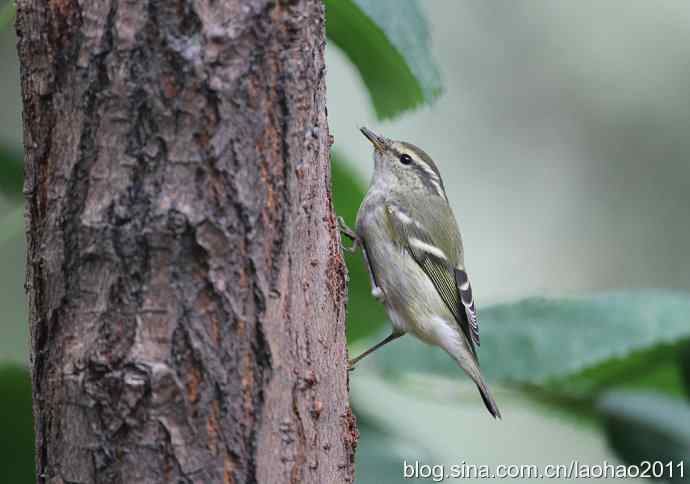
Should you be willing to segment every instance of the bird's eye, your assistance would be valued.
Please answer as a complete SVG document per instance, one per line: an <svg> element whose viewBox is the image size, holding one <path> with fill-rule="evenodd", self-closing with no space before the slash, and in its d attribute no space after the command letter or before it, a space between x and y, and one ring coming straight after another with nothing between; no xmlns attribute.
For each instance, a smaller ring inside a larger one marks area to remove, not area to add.
<svg viewBox="0 0 690 484"><path fill-rule="evenodd" d="M412 158L407 154L402 154L400 157L400 162L405 165L409 165L412 161Z"/></svg>

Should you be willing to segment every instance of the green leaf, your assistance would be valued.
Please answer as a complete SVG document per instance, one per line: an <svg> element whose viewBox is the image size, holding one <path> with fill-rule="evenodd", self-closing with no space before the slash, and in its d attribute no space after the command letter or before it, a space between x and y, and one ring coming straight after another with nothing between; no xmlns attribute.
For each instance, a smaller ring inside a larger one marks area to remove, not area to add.
<svg viewBox="0 0 690 484"><path fill-rule="evenodd" d="M406 110L414 108L423 103L430 103L441 91L440 75L431 56L430 37L426 20L416 0L325 0L328 38L339 47L358 69L369 92L378 118L391 118Z"/></svg>
<svg viewBox="0 0 690 484"><path fill-rule="evenodd" d="M21 152L13 149L6 146L0 145L0 193L13 198L19 198L22 196L23 179L23 160Z"/></svg>
<svg viewBox="0 0 690 484"><path fill-rule="evenodd" d="M684 387L681 369L679 362L679 355L681 348L688 341L684 339L674 344L661 344L632 352L624 358L612 358L592 367L588 368L569 377L552 381L548 386L549 390L567 394L576 397L590 398L614 387L619 388L643 389L660 391L672 396L683 396Z"/></svg>
<svg viewBox="0 0 690 484"><path fill-rule="evenodd" d="M529 299L516 304L503 304L488 309L483 317L482 328L486 336L486 345L481 348L488 376L504 380L538 383L578 372L611 359L620 359L632 356L636 351L653 349L659 345L670 344L690 337L690 297L687 293L651 290L622 293L612 293L586 297L550 300L541 298Z"/></svg>
<svg viewBox="0 0 690 484"><path fill-rule="evenodd" d="M34 442L31 387L29 372L24 368L17 366L0 366L0 416L0 437L0 483L27 484L35 482L34 459Z"/></svg>
<svg viewBox="0 0 690 484"><path fill-rule="evenodd" d="M497 305L480 310L481 346L478 352L484 374L490 379L519 384L546 385L547 389L587 399L612 386L642 384L646 378L648 386L655 386L654 372L664 376L663 384L678 387L682 379L675 363L664 369L663 365L678 361L678 350L690 337L690 295L682 292L646 290L604 294L587 297L555 299L534 298L515 303ZM381 369L393 373L419 371L445 375L458 375L462 373L443 351L424 345L407 336L371 357Z"/></svg>
<svg viewBox="0 0 690 484"><path fill-rule="evenodd" d="M353 342L374 334L384 325L387 316L384 307L372 297L368 273L361 252L354 254L345 253L349 277L348 312L347 317L348 341ZM353 228L359 206L365 195L365 190L353 169L349 167L340 155L335 152L332 155L332 177L334 205L337 214L343 218ZM345 237L344 243L349 243Z"/></svg>
<svg viewBox="0 0 690 484"><path fill-rule="evenodd" d="M687 482L690 470L687 459L690 455L690 406L681 401L651 393L632 393L612 392L601 399L598 408L603 416L606 435L610 445L626 463L638 465L644 461L654 462L659 461L664 464L671 462L671 470L667 467L652 467L649 471L664 472L664 477L671 482ZM684 463L684 469L679 469L677 463Z"/></svg>

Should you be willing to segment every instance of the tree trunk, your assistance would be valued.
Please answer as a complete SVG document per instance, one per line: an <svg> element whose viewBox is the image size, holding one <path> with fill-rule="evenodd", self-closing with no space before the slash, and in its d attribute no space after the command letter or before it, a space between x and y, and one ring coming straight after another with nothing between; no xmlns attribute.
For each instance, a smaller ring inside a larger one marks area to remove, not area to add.
<svg viewBox="0 0 690 484"><path fill-rule="evenodd" d="M345 335L345 273L331 201L324 77L324 12L321 0L279 2L260 0L18 0L17 27L23 97L28 237L28 271L38 483L335 483L352 481L356 429L348 404Z"/></svg>

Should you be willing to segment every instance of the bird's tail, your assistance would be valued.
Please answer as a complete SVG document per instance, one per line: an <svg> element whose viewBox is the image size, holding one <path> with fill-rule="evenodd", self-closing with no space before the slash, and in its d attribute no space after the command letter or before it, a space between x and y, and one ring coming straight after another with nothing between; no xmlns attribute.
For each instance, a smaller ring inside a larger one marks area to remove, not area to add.
<svg viewBox="0 0 690 484"><path fill-rule="evenodd" d="M481 395L483 401L487 409L493 417L499 419L501 418L501 414L488 386L483 377L477 360L475 355L468 355L463 353L464 358L454 358L473 381L476 385Z"/></svg>
<svg viewBox="0 0 690 484"><path fill-rule="evenodd" d="M494 418L501 419L501 414L495 401L488 386L481 375L474 380L484 403L487 409L492 415Z"/></svg>

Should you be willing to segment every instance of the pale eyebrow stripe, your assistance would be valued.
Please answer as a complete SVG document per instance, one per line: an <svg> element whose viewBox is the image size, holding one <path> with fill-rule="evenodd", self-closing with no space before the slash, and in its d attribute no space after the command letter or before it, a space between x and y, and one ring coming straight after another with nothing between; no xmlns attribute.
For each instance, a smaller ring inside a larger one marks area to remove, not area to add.
<svg viewBox="0 0 690 484"><path fill-rule="evenodd" d="M438 195L441 196L447 200L447 196L445 192L441 178L439 173L434 170L426 161L418 157L418 153L413 153L407 152L411 157L416 166L430 176L429 177L428 181L433 187Z"/></svg>
<svg viewBox="0 0 690 484"><path fill-rule="evenodd" d="M431 169L440 178L441 176L438 168L430 157L422 150L414 145L410 143L405 142L401 142L402 145L409 154L414 154L413 158L418 159Z"/></svg>
<svg viewBox="0 0 690 484"><path fill-rule="evenodd" d="M429 175L430 179L424 180L429 182L438 195L442 197L447 201L448 200L440 174L434 164L428 160L427 161L428 156L424 156L416 149L403 143L404 150L400 150L396 148L392 148L395 154L399 159L404 153L411 157L416 168L424 172Z"/></svg>

